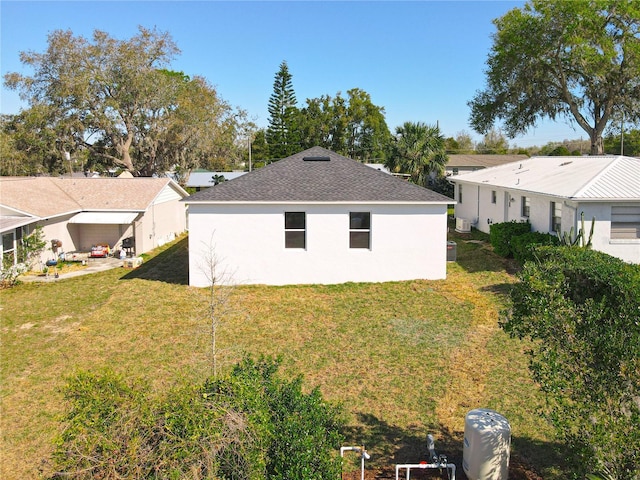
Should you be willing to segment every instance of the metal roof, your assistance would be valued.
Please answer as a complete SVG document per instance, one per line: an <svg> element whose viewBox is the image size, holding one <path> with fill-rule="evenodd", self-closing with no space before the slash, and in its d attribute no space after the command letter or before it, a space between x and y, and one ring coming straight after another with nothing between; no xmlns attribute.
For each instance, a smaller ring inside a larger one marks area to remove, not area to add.
<svg viewBox="0 0 640 480"><path fill-rule="evenodd" d="M237 178L197 193L183 200L188 203L205 202L358 202L403 203L454 203L452 199L422 187L397 178L321 147L313 147Z"/></svg>
<svg viewBox="0 0 640 480"><path fill-rule="evenodd" d="M461 167L486 168L522 160L529 158L528 155L520 154L449 154L446 168Z"/></svg>
<svg viewBox="0 0 640 480"><path fill-rule="evenodd" d="M451 182L485 185L514 190L587 201L604 200L602 201L640 200L640 159L621 156L569 156L561 157L551 156L549 157L537 157L463 174L449 178Z"/></svg>
<svg viewBox="0 0 640 480"><path fill-rule="evenodd" d="M213 177L217 175L225 177L225 181L231 180L243 175L248 172L240 171L225 172L209 171L204 172L193 172L190 174L186 184L187 187L209 187L214 186L214 182Z"/></svg>
<svg viewBox="0 0 640 480"><path fill-rule="evenodd" d="M131 224L138 215L138 213L124 212L81 212L71 218L68 223L75 224L102 224L125 225Z"/></svg>

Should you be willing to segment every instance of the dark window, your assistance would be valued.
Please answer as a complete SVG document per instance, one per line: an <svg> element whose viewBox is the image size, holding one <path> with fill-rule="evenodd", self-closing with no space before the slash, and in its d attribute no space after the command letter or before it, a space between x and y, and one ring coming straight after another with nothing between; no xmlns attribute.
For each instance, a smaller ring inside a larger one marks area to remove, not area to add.
<svg viewBox="0 0 640 480"><path fill-rule="evenodd" d="M521 198L522 207L522 211L521 213L523 217L529 217L530 215L530 201L529 197L523 196Z"/></svg>
<svg viewBox="0 0 640 480"><path fill-rule="evenodd" d="M497 195L496 191L491 190L491 202L492 204L496 204L497 200Z"/></svg>
<svg viewBox="0 0 640 480"><path fill-rule="evenodd" d="M2 237L3 265L15 265L14 246L14 232L2 234Z"/></svg>
<svg viewBox="0 0 640 480"><path fill-rule="evenodd" d="M350 212L350 248L361 248L370 249L370 212Z"/></svg>
<svg viewBox="0 0 640 480"><path fill-rule="evenodd" d="M561 230L562 208L562 204L557 202L551 202L551 231L556 232L560 232Z"/></svg>
<svg viewBox="0 0 640 480"><path fill-rule="evenodd" d="M285 248L299 248L303 249L306 248L306 212L285 212Z"/></svg>

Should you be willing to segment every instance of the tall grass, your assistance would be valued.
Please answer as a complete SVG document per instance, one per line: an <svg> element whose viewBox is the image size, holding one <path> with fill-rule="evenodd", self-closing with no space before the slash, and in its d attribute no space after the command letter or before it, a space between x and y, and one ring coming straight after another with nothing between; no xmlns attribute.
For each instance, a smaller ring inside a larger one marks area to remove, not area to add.
<svg viewBox="0 0 640 480"><path fill-rule="evenodd" d="M449 263L447 280L279 287L249 286L235 287L230 297L233 314L226 317L218 332L220 356L229 367L246 353L282 355L284 373L303 375L306 387L319 386L326 399L342 404L349 417L348 442L365 445L373 457L367 468L374 472L389 472L395 463L418 462L427 458L425 439L428 432L436 435L437 449L461 466L464 416L468 410L479 407L498 409L511 421L513 435L512 478L531 478L532 466L547 478L556 476L550 429L535 415L541 399L529 378L522 344L507 337L497 326L498 312L503 304L505 290L513 280L510 265L492 253L483 235L451 237L457 241L458 263ZM48 471L53 438L60 427L58 420L63 410L61 389L66 377L79 369L90 370L107 366L126 375L143 378L159 390L184 379L200 380L211 371L205 290L187 287L187 240L182 238L152 254L141 268L132 271L120 269L55 282L26 284L2 292L1 422L2 478L33 478Z"/></svg>

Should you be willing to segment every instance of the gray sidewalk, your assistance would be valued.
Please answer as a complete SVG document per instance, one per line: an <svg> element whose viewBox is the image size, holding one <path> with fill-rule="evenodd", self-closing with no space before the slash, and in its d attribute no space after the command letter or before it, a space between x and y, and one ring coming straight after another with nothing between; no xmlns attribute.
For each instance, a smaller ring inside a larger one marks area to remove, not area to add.
<svg viewBox="0 0 640 480"><path fill-rule="evenodd" d="M23 282L52 282L60 280L94 273L104 271L123 266L123 259L108 257L106 258L99 258L89 259L85 268L67 273L59 274L57 278L53 272L47 276L25 275L20 275L19 280ZM55 271L55 267L51 269Z"/></svg>

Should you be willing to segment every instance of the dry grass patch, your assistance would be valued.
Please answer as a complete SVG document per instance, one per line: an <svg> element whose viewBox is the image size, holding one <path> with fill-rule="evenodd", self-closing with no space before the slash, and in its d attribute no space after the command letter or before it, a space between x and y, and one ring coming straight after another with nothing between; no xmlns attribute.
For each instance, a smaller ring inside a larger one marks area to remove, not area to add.
<svg viewBox="0 0 640 480"><path fill-rule="evenodd" d="M548 444L548 430L540 429L535 410L540 400L529 380L521 345L505 336L496 326L505 286L514 280L486 246L458 239L458 263L449 265L448 280L284 287L242 286L231 290L229 304L234 314L226 316L219 330L219 352L224 365L232 365L246 353L283 356L282 373L303 376L308 387L319 386L326 399L342 404L350 420L346 434L349 444L365 444L373 456L368 468L380 471L399 463L420 461L426 457L425 434L434 432L440 450L461 465L461 426L467 410L478 407L496 408L512 421L515 454L532 458L545 469L543 452ZM186 238L182 238L148 258L142 268L132 271L118 269L51 283L27 284L2 292L2 415L1 421L2 478L35 478L42 461L49 456L63 406L60 390L67 376L79 369L109 368L129 376L142 378L160 390L184 377L200 381L211 369L209 325L205 314L207 291L186 286Z"/></svg>

